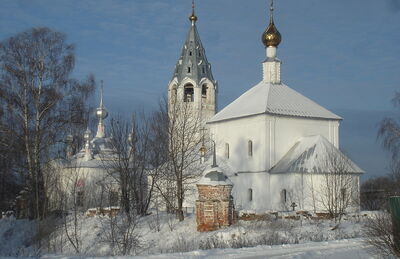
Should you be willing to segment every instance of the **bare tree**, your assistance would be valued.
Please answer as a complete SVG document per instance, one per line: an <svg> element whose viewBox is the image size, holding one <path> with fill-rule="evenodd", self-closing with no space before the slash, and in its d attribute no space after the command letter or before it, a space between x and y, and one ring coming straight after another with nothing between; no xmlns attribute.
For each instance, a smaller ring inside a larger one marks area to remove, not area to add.
<svg viewBox="0 0 400 259"><path fill-rule="evenodd" d="M85 176L79 167L69 167L65 173L69 176L64 176L62 180L63 189L64 189L63 199L64 211L70 211L71 213L70 217L63 213L63 224L65 233L69 242L73 247L76 253L78 254L81 252L82 242L82 223L79 219L83 205L84 201L84 193L82 189L82 180Z"/></svg>
<svg viewBox="0 0 400 259"><path fill-rule="evenodd" d="M118 184L121 195L120 199L123 211L130 216L133 210L139 215L146 215L151 199L153 189L152 185L148 186L148 174L147 165L149 157L150 143L149 134L150 136L150 127L149 122L143 114L139 123L136 116L132 116L132 120L129 122L121 118L112 119L110 125L110 132L112 136L111 141L111 147L113 154L112 159L102 160L108 173Z"/></svg>
<svg viewBox="0 0 400 259"><path fill-rule="evenodd" d="M17 173L15 169L15 164L19 164L21 159L20 152L15 151L14 147L19 145L14 137L10 137L10 135L6 132L1 131L1 126L0 129L0 211L10 210L13 206L13 202L18 193L22 190L22 186ZM0 110L0 125L8 124L12 128L12 122L8 120L7 116L2 116Z"/></svg>
<svg viewBox="0 0 400 259"><path fill-rule="evenodd" d="M390 151L394 160L398 160L400 153L400 125L398 120L394 118L390 118L388 117L381 121L379 129L378 132L378 138L382 138L382 143L384 147L385 148ZM400 92L396 92L395 96L392 100L393 104L398 107L400 104Z"/></svg>
<svg viewBox="0 0 400 259"><path fill-rule="evenodd" d="M400 161L398 160L392 160L391 164L390 165L390 170L389 177L392 182L391 189L391 195L400 195Z"/></svg>
<svg viewBox="0 0 400 259"><path fill-rule="evenodd" d="M333 150L333 146L331 151L329 149L322 162L321 168L325 171L323 175L322 185L319 191L318 197L317 199L335 220L340 222L343 214L352 206L358 206L359 193L358 176L353 164L347 156L338 150Z"/></svg>
<svg viewBox="0 0 400 259"><path fill-rule="evenodd" d="M186 193L190 187L198 178L201 172L199 150L202 143L201 129L202 123L199 113L194 108L192 102L173 102L168 106L164 104L160 104L160 110L158 114L161 127L160 128L166 138L165 144L168 144L166 163L162 165L163 171L162 176L162 180L157 183L157 188L169 207L173 208L176 213L179 220L184 221L183 205Z"/></svg>
<svg viewBox="0 0 400 259"><path fill-rule="evenodd" d="M31 200L31 218L44 218L47 213L47 201L43 171L43 166L57 156L60 145L70 122L69 118L71 114L78 118L80 115L86 99L92 92L94 88L94 79L90 76L86 82L80 82L70 78L74 65L74 46L66 43L64 34L52 31L47 28L34 28L18 34L0 43L0 99L5 108L4 112L8 114L14 123L12 128L7 124L0 125L1 132L6 132L20 144L10 148L18 148L23 157L23 162L18 170L22 172L29 189ZM75 121L76 123L85 123L84 119Z"/></svg>

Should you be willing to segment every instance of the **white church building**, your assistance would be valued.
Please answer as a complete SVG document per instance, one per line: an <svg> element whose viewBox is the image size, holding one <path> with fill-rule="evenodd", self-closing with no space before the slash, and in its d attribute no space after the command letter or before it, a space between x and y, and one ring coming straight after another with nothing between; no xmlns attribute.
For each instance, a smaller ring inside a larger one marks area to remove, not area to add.
<svg viewBox="0 0 400 259"><path fill-rule="evenodd" d="M326 211L332 206L332 200L346 205L347 210L358 210L361 169L339 150L339 128L342 118L284 84L281 79L281 63L276 53L282 37L273 22L273 7L271 6L269 25L261 37L266 50L266 58L262 65L261 81L218 112L217 107L218 84L214 77L196 26L197 18L193 9L190 19L191 24L179 58L168 86L168 103L170 112L172 106L180 102L191 106L192 110L201 120L198 136L204 137L205 141L198 154L205 159L199 159L203 164L197 168L206 168L202 178L197 184L208 183L213 184L213 179L206 179L213 165L211 142L214 142L218 174L223 174L227 177L224 181L233 185L232 196L235 210L243 210L261 213L268 211L287 211L291 210ZM108 172L105 161L113 161L115 155L112 149L112 138L106 136L104 122L108 114L101 95L100 107L95 111L99 124L94 138L89 130L85 134L85 145L78 153L68 155L68 159L60 164L65 192L74 190L78 205L84 207L112 206L118 204L118 196L120 191ZM185 197L185 207L194 207L198 196L194 182ZM105 197L104 188L112 191Z"/></svg>
<svg viewBox="0 0 400 259"><path fill-rule="evenodd" d="M194 12L190 15L191 26L168 88L169 104L177 101L191 102L204 121L208 136L215 144L218 165L233 184L232 194L236 210L250 210L260 214L266 211L285 211L292 210L325 211L330 204L332 196L348 203L347 210L358 210L360 175L364 172L339 150L339 128L342 118L286 85L281 80L281 62L278 58L277 51L281 36L274 23L273 16L273 8L271 4L269 25L261 37L266 50L266 58L262 65L262 80L217 113L217 83L214 78L196 27L197 17ZM212 159L208 159L206 163L211 164ZM189 201L197 197L187 197ZM212 153L208 147L208 155Z"/></svg>

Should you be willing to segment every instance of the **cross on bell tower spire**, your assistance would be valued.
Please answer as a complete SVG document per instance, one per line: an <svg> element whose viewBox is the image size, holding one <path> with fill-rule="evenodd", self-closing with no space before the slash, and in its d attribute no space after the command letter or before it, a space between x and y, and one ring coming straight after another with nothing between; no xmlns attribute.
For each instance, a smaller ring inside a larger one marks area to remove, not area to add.
<svg viewBox="0 0 400 259"><path fill-rule="evenodd" d="M195 14L195 4L194 0L192 0L192 13L189 17L190 22L191 21L193 27L195 23L198 19L198 18Z"/></svg>
<svg viewBox="0 0 400 259"><path fill-rule="evenodd" d="M99 108L96 109L96 116L98 119L98 127L96 137L99 138L104 138L105 136L105 130L104 123L104 119L106 119L108 115L108 113L103 103L103 80L101 80L100 102Z"/></svg>

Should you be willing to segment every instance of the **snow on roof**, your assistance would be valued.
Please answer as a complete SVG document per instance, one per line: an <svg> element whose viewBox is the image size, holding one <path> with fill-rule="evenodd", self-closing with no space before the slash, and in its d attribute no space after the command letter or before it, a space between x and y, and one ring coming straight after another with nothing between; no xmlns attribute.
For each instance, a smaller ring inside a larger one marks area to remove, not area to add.
<svg viewBox="0 0 400 259"><path fill-rule="evenodd" d="M236 118L266 113L271 114L304 117L341 120L342 118L328 110L306 97L287 86L283 84L276 84L266 83L262 81L258 84L246 92L215 115L209 122L210 123Z"/></svg>
<svg viewBox="0 0 400 259"><path fill-rule="evenodd" d="M303 137L297 142L275 166L270 169L270 173L327 173L332 172L335 170L341 170L350 173L361 173L365 172L361 169L345 155L325 138L319 134L315 136Z"/></svg>
<svg viewBox="0 0 400 259"><path fill-rule="evenodd" d="M99 138L95 137L90 141L92 146L91 145L92 157L88 160L85 156L85 146L76 154L70 159L60 160L59 164L67 168L94 168L105 169L113 165L112 161L116 159L116 155L112 149L111 138Z"/></svg>
<svg viewBox="0 0 400 259"><path fill-rule="evenodd" d="M232 181L224 174L222 169L219 167L213 167L209 166L206 170L204 170L202 178L195 184L202 185L209 185L213 186L222 185L233 185Z"/></svg>
<svg viewBox="0 0 400 259"><path fill-rule="evenodd" d="M233 176L236 172L233 168L235 167L231 165L231 160L228 159L223 156L218 156L217 154L217 160L218 168L219 168L223 171L225 175L229 176ZM206 170L208 168L211 168L212 163L213 165L213 159L211 155L204 163L204 165L206 166ZM205 171L204 169L203 176Z"/></svg>

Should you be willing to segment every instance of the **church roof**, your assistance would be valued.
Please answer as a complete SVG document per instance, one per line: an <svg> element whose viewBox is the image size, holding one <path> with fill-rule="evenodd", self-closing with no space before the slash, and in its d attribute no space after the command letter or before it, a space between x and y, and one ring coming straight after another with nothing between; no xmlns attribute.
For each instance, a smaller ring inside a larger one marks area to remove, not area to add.
<svg viewBox="0 0 400 259"><path fill-rule="evenodd" d="M316 135L314 136L304 137L299 140L285 155L270 171L270 173L329 173L333 172L356 173L363 173L363 170L360 168L324 137L320 135Z"/></svg>
<svg viewBox="0 0 400 259"><path fill-rule="evenodd" d="M197 30L196 24L192 23L186 38L184 45L182 49L181 55L176 65L174 73L172 79L177 78L178 82L182 81L186 77L191 79L198 83L199 83L202 78L206 78L214 82L214 79L211 70L211 65L208 61L206 57L205 50L201 42L200 37ZM190 66L190 72L188 69Z"/></svg>
<svg viewBox="0 0 400 259"><path fill-rule="evenodd" d="M64 167L91 168L107 168L111 164L107 161L110 161L116 158L115 151L114 153L112 147L111 138L103 137L100 138L96 137L90 141L91 145L91 153L92 157L88 160L85 156L85 146L76 154L64 163Z"/></svg>
<svg viewBox="0 0 400 259"><path fill-rule="evenodd" d="M258 84L246 92L215 115L209 122L210 123L237 118L265 113L270 114L301 117L317 118L326 119L341 120L342 118L321 106L313 101L287 86L283 84L276 84L266 83L262 81Z"/></svg>
<svg viewBox="0 0 400 259"><path fill-rule="evenodd" d="M202 185L209 185L213 186L224 185L233 185L232 181L224 174L223 170L219 167L215 167L209 166L203 173L203 175L201 179L195 184Z"/></svg>

